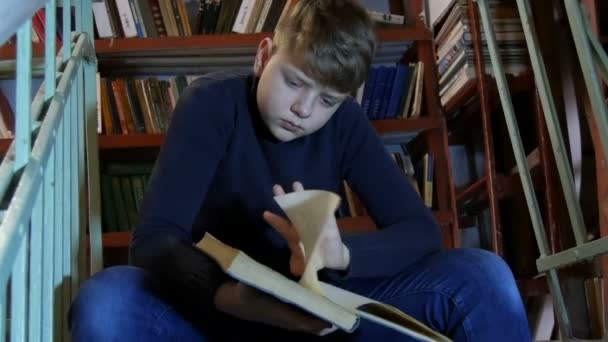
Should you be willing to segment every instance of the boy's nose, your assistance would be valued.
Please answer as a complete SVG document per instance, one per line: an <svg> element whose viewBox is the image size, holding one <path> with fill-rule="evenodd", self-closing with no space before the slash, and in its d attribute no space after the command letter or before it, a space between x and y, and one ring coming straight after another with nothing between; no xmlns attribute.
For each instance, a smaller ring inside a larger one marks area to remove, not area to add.
<svg viewBox="0 0 608 342"><path fill-rule="evenodd" d="M314 96L302 96L293 103L291 109L298 117L303 118L308 118L311 114L314 101Z"/></svg>

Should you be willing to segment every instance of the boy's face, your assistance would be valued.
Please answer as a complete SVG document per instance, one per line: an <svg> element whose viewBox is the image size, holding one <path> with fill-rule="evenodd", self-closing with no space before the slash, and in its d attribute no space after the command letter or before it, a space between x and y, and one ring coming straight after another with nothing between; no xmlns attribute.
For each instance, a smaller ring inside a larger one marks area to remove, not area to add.
<svg viewBox="0 0 608 342"><path fill-rule="evenodd" d="M279 140L285 142L313 133L322 127L332 116L348 95L323 86L303 72L302 63L293 52L278 48L273 54L273 41L268 38L260 43L254 68L255 73L259 80L257 92L257 103L262 119L273 135Z"/></svg>

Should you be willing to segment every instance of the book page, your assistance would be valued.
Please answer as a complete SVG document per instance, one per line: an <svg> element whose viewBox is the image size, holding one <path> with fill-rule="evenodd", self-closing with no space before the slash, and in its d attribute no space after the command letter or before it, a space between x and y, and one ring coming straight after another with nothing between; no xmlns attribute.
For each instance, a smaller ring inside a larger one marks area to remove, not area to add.
<svg viewBox="0 0 608 342"><path fill-rule="evenodd" d="M357 294L320 281L320 287L327 298L340 305L356 313L361 317L391 328L418 339L422 341L437 342L435 341L446 342L452 341L450 339L436 332L414 318L394 307Z"/></svg>
<svg viewBox="0 0 608 342"><path fill-rule="evenodd" d="M241 251L225 244L207 232L195 246L217 261L225 272L233 278L241 282L273 296L279 300L296 306L332 324L332 326L351 333L357 328L359 321L358 315L350 310L345 308L299 284L268 267L259 263ZM321 332L322 335L334 329L330 328Z"/></svg>
<svg viewBox="0 0 608 342"><path fill-rule="evenodd" d="M334 214L338 207L340 202L340 197L336 194L328 191L318 190L304 190L290 193L274 197L277 202L295 227L301 239L306 259L305 271L300 280L300 284L322 295L317 272L322 266L321 260L319 260L318 249L323 232L332 229L337 229L337 223Z"/></svg>

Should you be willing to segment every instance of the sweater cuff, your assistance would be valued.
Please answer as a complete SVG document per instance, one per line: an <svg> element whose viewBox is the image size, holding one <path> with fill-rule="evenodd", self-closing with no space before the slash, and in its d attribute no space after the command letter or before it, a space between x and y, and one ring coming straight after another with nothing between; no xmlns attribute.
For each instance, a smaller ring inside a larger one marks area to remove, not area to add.
<svg viewBox="0 0 608 342"><path fill-rule="evenodd" d="M342 235L342 241L346 248L348 249L350 256L349 264L347 268L343 270L327 269L320 270L320 277L334 284L340 283L346 280L360 276L361 272L360 270L362 266L366 267L360 263L365 262L357 251L360 250L357 246L357 239L355 235Z"/></svg>

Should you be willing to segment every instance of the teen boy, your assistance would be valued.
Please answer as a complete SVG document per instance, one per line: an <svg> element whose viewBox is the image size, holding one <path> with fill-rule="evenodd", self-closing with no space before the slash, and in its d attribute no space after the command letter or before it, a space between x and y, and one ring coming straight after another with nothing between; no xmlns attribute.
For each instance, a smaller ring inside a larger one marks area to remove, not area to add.
<svg viewBox="0 0 608 342"><path fill-rule="evenodd" d="M356 341L400 341L408 337L366 321L354 334L335 332L323 337L317 337L328 325L227 278L210 258L192 246L207 231L286 275L298 276L302 271L302 257L297 238L272 197L287 190L322 189L337 192L345 178L365 203L380 231L372 234L349 235L329 231L323 247L324 268L319 277L352 291L389 303L458 341L530 341L525 312L511 272L499 256L480 250L442 250L439 227L389 155L362 111L349 95L362 84L372 61L375 46L374 31L364 9L351 0L300 0L287 19L278 26L273 38L260 41L252 76L226 73L207 75L193 83L180 98L146 193L138 224L135 228L131 248L131 266L111 267L94 276L83 286L70 311L71 334L74 341L139 340L242 340L260 336L285 340L326 338Z"/></svg>

